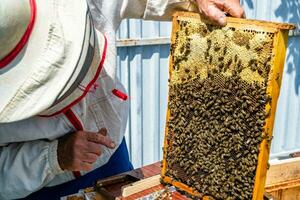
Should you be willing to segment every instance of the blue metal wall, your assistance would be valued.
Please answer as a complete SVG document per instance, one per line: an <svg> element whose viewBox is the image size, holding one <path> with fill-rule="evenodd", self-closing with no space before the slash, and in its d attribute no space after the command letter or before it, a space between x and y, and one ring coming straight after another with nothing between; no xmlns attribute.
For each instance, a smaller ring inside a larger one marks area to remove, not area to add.
<svg viewBox="0 0 300 200"><path fill-rule="evenodd" d="M289 40L288 50L281 89L281 92L278 104L275 122L274 138L272 144L271 158L275 158L279 156L283 156L296 151L300 151L300 98L299 94L300 88L300 54L299 56L300 48L300 37L299 36L291 36ZM241 0L247 12L247 17L251 18L275 21L284 22L289 22L296 23L299 27L300 23L300 0L295 0Z"/></svg>
<svg viewBox="0 0 300 200"><path fill-rule="evenodd" d="M121 80L129 92L131 104L130 114L126 136L133 164L137 167L155 162L162 158L162 150L167 102L168 66L169 44L161 45L124 46L118 48L118 73ZM300 36L292 36L289 41L289 45L283 80L282 88L277 110L273 142L272 145L272 158L287 154L296 151L300 151L300 99L299 95L300 89L300 67L299 63L300 59ZM246 12L248 18L268 20L283 22L292 22L300 25L300 0L241 0ZM171 25L169 22L156 22L136 20L125 20L122 24L118 35L119 39L142 39L149 38L153 39L163 37L170 37Z"/></svg>
<svg viewBox="0 0 300 200"><path fill-rule="evenodd" d="M129 93L131 104L130 115L127 130L126 137L133 164L137 167L155 162L162 158L162 152L161 148L163 143L163 136L167 104L168 70L169 45L150 45L145 46L123 47L118 48L118 59L119 69L118 74ZM170 37L171 24L167 22L155 22L135 20L125 20L120 27L119 38L123 39L128 38L147 38Z"/></svg>

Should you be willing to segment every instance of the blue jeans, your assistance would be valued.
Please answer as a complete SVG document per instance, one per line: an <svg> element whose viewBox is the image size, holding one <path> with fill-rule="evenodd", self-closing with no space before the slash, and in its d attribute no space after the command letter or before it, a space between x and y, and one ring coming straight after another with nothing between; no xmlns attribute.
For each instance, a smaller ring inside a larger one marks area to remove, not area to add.
<svg viewBox="0 0 300 200"><path fill-rule="evenodd" d="M124 138L121 144L116 151L112 156L108 162L108 163L101 167L92 171L87 174L76 179L56 186L50 187L45 187L23 199L26 200L41 200L39 199L46 200L58 200L62 197L68 195L76 193L81 189L93 186L93 185L97 180L111 176L128 171L130 171L134 168L129 160L129 156L125 140Z"/></svg>

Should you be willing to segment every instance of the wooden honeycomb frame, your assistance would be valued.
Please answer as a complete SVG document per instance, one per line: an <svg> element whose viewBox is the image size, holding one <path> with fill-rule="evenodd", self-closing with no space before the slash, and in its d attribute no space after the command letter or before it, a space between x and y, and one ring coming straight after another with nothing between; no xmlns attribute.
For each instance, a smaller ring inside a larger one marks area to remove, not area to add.
<svg viewBox="0 0 300 200"><path fill-rule="evenodd" d="M265 130L269 130L264 133L272 137L273 128L278 97L279 97L280 88L284 65L289 31L290 30L295 28L295 26L291 24L278 23L274 23L263 21L252 20L231 18L227 18L227 27L238 28L259 31L264 31L274 33L273 45L275 54L273 59L268 82L267 92L272 98L271 107L272 107L270 116L266 120ZM260 151L258 157L258 161L252 200L259 200L263 199L264 189L266 178L270 148L270 143L264 138L260 146ZM167 160L166 158L168 143L167 139L168 135L168 127L167 125L165 130L164 153L162 173L162 180L166 183L171 184L184 191L196 197L201 195L188 186L178 181L173 181L170 177L166 176L167 164ZM178 20L185 18L191 18L200 20L200 14L183 12L179 12L174 15L173 22L172 38L171 39L172 45L175 41L176 32L179 28ZM172 56L170 56L170 62L169 71L170 77L172 77L173 67L173 63ZM170 114L170 109L167 112L167 123L169 122ZM270 105L267 105L266 109L270 110ZM202 199L210 199L207 196Z"/></svg>

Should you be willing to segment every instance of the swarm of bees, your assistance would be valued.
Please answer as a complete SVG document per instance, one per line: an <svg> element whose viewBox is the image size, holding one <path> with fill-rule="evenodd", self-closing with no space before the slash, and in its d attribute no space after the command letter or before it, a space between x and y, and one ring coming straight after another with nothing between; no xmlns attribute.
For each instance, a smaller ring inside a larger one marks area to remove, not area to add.
<svg viewBox="0 0 300 200"><path fill-rule="evenodd" d="M191 34L193 30L185 31L192 27L187 23L179 22L181 32L176 33L176 41L171 48L171 53L173 57L173 72L169 88L169 103L170 117L168 123L167 141L168 145L165 158L167 162L166 175L172 179L183 183L202 195L207 196L217 200L252 199L260 144L269 135L264 128L266 119L271 113L266 111L266 105L271 103L271 98L267 93L268 75L270 71L272 56L271 52L272 46L268 46L268 49L253 48L252 33L245 33L246 37L242 37L242 33L237 34L236 38L228 48L225 42L219 44L214 40L212 32L214 28L206 26L204 32L200 25L194 26L194 31L200 33L192 36L198 38L201 49L197 52L198 60L190 59L193 54L193 40ZM228 37L237 31L235 29L219 31L222 37ZM250 58L241 58L239 50L255 55ZM238 45L236 52L229 49ZM258 77L258 79L247 80L248 77ZM271 44L268 40L267 44Z"/></svg>
<svg viewBox="0 0 300 200"><path fill-rule="evenodd" d="M237 199L244 197L243 199L251 199L254 183L259 147L262 140L262 134L265 121L267 115L264 110L266 104L270 101L266 94L266 89L257 84L249 85L242 81L238 75L230 78L225 78L225 87L220 87L216 82L217 76L211 73L205 82L201 82L196 79L182 84L174 85L170 87L170 105L171 114L169 124L169 150L167 155L168 171L166 175L172 178L179 180L204 195L208 195L218 199Z"/></svg>

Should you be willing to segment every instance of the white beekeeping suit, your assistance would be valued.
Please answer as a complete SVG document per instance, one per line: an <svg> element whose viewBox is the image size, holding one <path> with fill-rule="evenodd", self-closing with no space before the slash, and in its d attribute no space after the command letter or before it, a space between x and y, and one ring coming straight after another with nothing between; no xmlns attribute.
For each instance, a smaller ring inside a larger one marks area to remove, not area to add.
<svg viewBox="0 0 300 200"><path fill-rule="evenodd" d="M121 142L124 135L128 111L128 103L124 97L126 92L121 84L116 78L116 57L115 34L123 18L134 18L154 20L170 20L175 10L191 10L196 8L189 0L88 0L88 6L92 14L93 22L96 28L104 34L107 40L106 56L102 51L103 64L103 68L92 88L79 101L72 104L69 109L71 116L75 117L78 121L83 130L96 132L103 127L107 128L109 134L112 139L118 146ZM30 116L17 121L9 120L9 116L1 115L5 111L9 112L4 107L2 112L0 107L0 124L0 199L14 199L24 197L44 187L57 185L74 179L75 178L72 172L61 170L57 160L57 147L59 138L78 129L70 119L70 115L66 116L66 112L56 113L60 108L55 107L39 111L40 115ZM98 168L106 163L114 152L113 149L103 148L103 153L98 159L94 165L94 169ZM65 6L76 4L79 0L64 0ZM118 95L111 94L113 90L119 91ZM98 41L105 41L99 37ZM82 176L88 172L81 172ZM16 109L14 113L19 112ZM38 2L43 0L35 0Z"/></svg>
<svg viewBox="0 0 300 200"><path fill-rule="evenodd" d="M195 5L192 0L129 0L115 1L87 0L91 11L93 15L93 19L95 23L96 28L100 30L105 33L108 38L109 42L108 47L108 57L111 59L115 59L111 62L115 66L111 68L112 77L114 76L116 64L116 49L115 42L116 32L122 20L128 18L132 18L150 20L166 20L170 21L172 18L172 14L176 11L196 11L197 9Z"/></svg>

